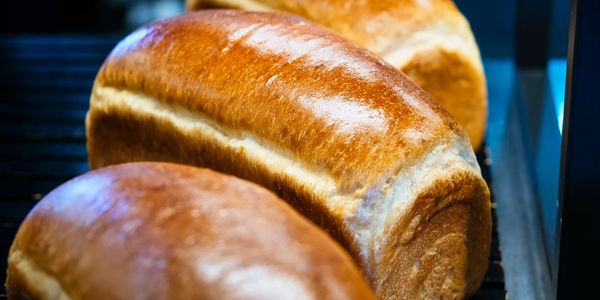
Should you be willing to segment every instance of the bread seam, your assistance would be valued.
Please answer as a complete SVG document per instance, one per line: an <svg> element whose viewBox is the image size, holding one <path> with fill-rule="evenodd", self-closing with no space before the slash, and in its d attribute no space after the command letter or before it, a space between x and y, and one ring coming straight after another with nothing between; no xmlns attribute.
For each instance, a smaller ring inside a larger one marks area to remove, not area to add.
<svg viewBox="0 0 600 300"><path fill-rule="evenodd" d="M68 294L64 289L59 281L54 278L41 268L32 260L19 250L14 250L10 252L9 259L9 265L14 268L14 272L20 274L20 279L27 281L24 283L18 283L19 285L23 285L34 288L34 295L41 295L42 299L55 300L72 300ZM54 293L49 294L50 291L54 291Z"/></svg>
<svg viewBox="0 0 600 300"><path fill-rule="evenodd" d="M101 86L97 85L94 89L93 96L90 107L90 113L95 110L120 109L127 107L133 111L168 120L175 126L185 131L198 131L210 136L229 147L242 150L256 162L262 162L264 157L270 158L269 167L275 169L274 173L298 174L290 178L303 178L303 181L295 180L300 184L322 196L333 201L331 198L342 197L336 194L335 180L332 176L314 167L306 166L280 151L266 147L248 132L229 132L207 116L197 112L192 112L180 105L168 104L151 96L107 86ZM337 205L331 201L328 205Z"/></svg>

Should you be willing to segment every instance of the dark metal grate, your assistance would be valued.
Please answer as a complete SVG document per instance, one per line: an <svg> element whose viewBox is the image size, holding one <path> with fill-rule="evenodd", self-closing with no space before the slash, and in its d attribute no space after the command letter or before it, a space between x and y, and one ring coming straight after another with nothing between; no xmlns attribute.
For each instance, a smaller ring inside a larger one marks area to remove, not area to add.
<svg viewBox="0 0 600 300"><path fill-rule="evenodd" d="M96 73L105 58L118 40L117 38L52 36L48 37L0 37L0 164L0 203L0 282L4 283L8 251L20 223L38 200L58 185L88 170L86 158L84 118L88 107L89 96ZM488 270L484 283L474 299L505 299L504 280L496 226L494 226L492 251ZM489 166L485 162L486 155L482 152L477 155L485 177L490 182ZM0 298L5 298L3 284Z"/></svg>
<svg viewBox="0 0 600 300"><path fill-rule="evenodd" d="M502 261L497 225L497 221L495 209L496 205L493 193L492 196L492 220L493 224L492 231L492 242L490 256L488 265L488 269L481 287L479 291L475 295L473 299L481 300L488 299L504 299L507 297L504 283L504 273L502 265ZM485 151L482 150L477 153L477 158L482 171L482 174L491 190L492 183L490 169L490 163L489 154Z"/></svg>
<svg viewBox="0 0 600 300"><path fill-rule="evenodd" d="M4 298L4 285L8 251L20 223L37 201L45 194L65 181L88 170L86 158L84 118L88 107L89 95L96 71L116 42L116 38L66 37L2 37L0 41L0 194L0 278L1 283L0 298Z"/></svg>

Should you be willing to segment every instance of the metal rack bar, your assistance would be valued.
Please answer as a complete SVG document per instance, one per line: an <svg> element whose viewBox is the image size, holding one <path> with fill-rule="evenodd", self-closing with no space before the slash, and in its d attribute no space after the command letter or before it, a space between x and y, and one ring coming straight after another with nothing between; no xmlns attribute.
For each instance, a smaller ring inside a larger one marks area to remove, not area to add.
<svg viewBox="0 0 600 300"><path fill-rule="evenodd" d="M598 173L600 169L600 143L598 121L600 114L600 101L598 94L598 70L600 70L600 0L572 0L572 6L568 61L567 89L565 102L559 202L560 216L558 220L560 227L558 234L560 238L558 263L557 294L560 299L585 299L596 293L597 273L600 268L599 262L595 257L599 254L600 236L600 216L600 185Z"/></svg>

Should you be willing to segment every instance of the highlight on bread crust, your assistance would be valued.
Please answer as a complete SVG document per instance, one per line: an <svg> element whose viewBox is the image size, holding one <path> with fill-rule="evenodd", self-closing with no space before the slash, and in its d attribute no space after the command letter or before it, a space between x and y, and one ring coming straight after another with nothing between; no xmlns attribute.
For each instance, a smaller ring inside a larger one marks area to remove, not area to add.
<svg viewBox="0 0 600 300"><path fill-rule="evenodd" d="M487 115L487 99L486 84L479 50L468 22L456 7L451 0L370 0L362 1L326 0L187 0L187 8L191 10L220 7L255 11L286 12L303 17L328 27L347 38L383 57L386 61L402 71L440 102L442 106L452 114L469 135L472 145L476 150L482 144L485 132Z"/></svg>
<svg viewBox="0 0 600 300"><path fill-rule="evenodd" d="M429 297L462 297L476 292L486 270L491 236L491 219L488 188L482 178L473 152L464 132L438 104L400 72L374 55L320 26L289 15L214 10L187 14L148 25L131 34L114 49L99 72L92 94L90 110L86 119L89 159L92 169L123 162L152 160L175 162L207 167L247 179L271 189L339 241L351 254L378 295L385 299Z"/></svg>
<svg viewBox="0 0 600 300"><path fill-rule="evenodd" d="M10 250L7 289L10 299L312 299L375 299L368 286L346 252L323 232L266 189L240 179L205 169L165 163L134 163L110 167L85 174L64 184L46 196L32 211L23 223Z"/></svg>

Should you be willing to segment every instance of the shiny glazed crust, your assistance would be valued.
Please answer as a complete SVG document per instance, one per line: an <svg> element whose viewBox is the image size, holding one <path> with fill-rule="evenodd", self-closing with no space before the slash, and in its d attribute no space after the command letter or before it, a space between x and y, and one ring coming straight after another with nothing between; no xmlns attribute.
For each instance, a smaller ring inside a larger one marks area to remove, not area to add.
<svg viewBox="0 0 600 300"><path fill-rule="evenodd" d="M467 138L450 116L425 93L402 74L379 58L322 27L288 15L214 10L187 14L146 26L131 34L115 48L98 74L86 122L90 166L94 168L124 162L150 160L176 162L208 167L253 181L274 191L338 240L351 254L377 293L390 299L437 295L461 297L473 293L481 282L486 268L491 234L488 188L482 178ZM419 264L417 275L411 277L406 267ZM447 259L446 251L451 251L456 259ZM429 224L446 224L439 228Z"/></svg>
<svg viewBox="0 0 600 300"><path fill-rule="evenodd" d="M13 299L375 299L346 252L319 229L301 216L270 192L252 183L204 169L165 163L135 163L110 167L92 172L71 180L50 193L34 208L20 228L10 252L8 276L8 296Z"/></svg>
<svg viewBox="0 0 600 300"><path fill-rule="evenodd" d="M328 27L379 55L388 62L402 71L440 102L442 106L452 114L469 135L472 144L475 149L479 148L484 138L487 115L487 98L486 85L479 50L467 21L451 0L373 0L357 1L335 0L187 0L188 9L193 10L218 7L258 11L287 12L298 15Z"/></svg>

